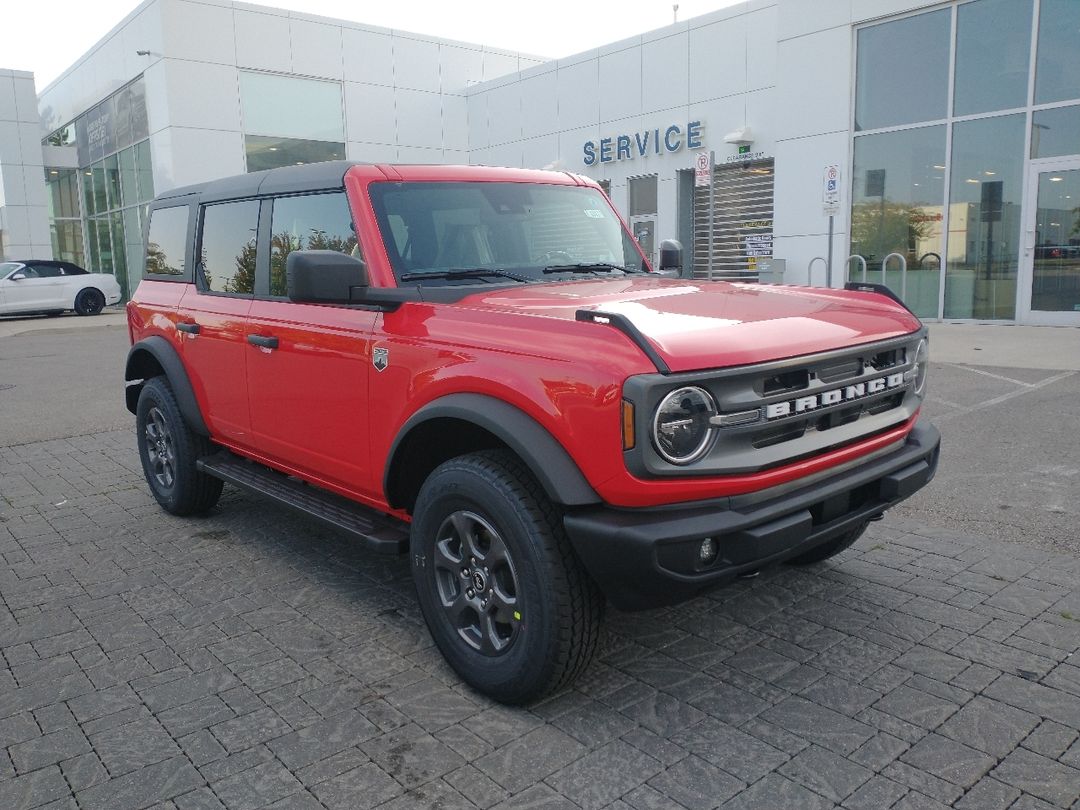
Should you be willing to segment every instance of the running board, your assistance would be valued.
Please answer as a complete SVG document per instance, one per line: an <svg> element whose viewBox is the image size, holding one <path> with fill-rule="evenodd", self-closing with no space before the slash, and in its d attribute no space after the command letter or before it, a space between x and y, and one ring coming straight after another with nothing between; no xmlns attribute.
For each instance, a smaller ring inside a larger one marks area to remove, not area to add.
<svg viewBox="0 0 1080 810"><path fill-rule="evenodd" d="M384 554L405 554L408 549L408 526L373 510L342 497L283 474L227 451L220 451L214 455L198 460L197 465L200 470L244 490L267 497L319 520L360 540L369 550Z"/></svg>

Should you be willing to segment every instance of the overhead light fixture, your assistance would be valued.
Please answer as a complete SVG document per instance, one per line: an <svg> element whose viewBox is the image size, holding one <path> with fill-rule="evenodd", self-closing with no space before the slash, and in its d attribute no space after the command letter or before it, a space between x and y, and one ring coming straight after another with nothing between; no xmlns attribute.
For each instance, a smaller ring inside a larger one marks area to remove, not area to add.
<svg viewBox="0 0 1080 810"><path fill-rule="evenodd" d="M1064 178L1060 176L1055 176L1050 178L1051 183L1052 182L1061 182Z"/></svg>
<svg viewBox="0 0 1080 810"><path fill-rule="evenodd" d="M939 170L944 170L946 167L943 165L934 164L932 168Z"/></svg>
<svg viewBox="0 0 1080 810"><path fill-rule="evenodd" d="M981 181L977 179L973 178L969 178L964 181L970 184L977 184L981 183Z"/></svg>
<svg viewBox="0 0 1080 810"><path fill-rule="evenodd" d="M992 176L996 175L996 172L992 171L984 171L984 175L988 176Z"/></svg>
<svg viewBox="0 0 1080 810"><path fill-rule="evenodd" d="M274 146L268 147L269 151L277 151L278 149L278 147Z"/></svg>

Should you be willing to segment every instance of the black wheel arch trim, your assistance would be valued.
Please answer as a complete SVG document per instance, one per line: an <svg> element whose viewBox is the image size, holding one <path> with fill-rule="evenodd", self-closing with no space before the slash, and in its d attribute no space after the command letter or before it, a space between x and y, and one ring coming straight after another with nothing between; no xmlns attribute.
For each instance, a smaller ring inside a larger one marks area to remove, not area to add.
<svg viewBox="0 0 1080 810"><path fill-rule="evenodd" d="M154 335L141 340L132 346L128 353L125 371L125 379L127 386L125 392L127 409L134 414L136 410L141 384L133 384L146 378L137 371L142 353L150 354L162 369L172 389L184 419L193 431L203 436L210 435L198 405L191 382L177 351L164 337Z"/></svg>
<svg viewBox="0 0 1080 810"><path fill-rule="evenodd" d="M469 422L489 432L500 440L524 461L552 500L567 507L601 503L601 499L582 473L574 460L549 431L530 416L515 406L490 396L470 393L459 393L444 396L421 407L402 426L392 444L384 474L384 492L393 506L391 474L403 442L413 429L433 419L451 418Z"/></svg>

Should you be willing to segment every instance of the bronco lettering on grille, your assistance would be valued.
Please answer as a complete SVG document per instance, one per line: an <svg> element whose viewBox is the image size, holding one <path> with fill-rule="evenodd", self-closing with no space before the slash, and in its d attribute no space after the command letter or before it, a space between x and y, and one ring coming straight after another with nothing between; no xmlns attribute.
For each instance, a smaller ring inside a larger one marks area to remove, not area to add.
<svg viewBox="0 0 1080 810"><path fill-rule="evenodd" d="M768 404L765 409L766 421L801 414L821 408L857 400L892 389L902 387L905 383L905 375L902 371L889 375L831 390L814 395L810 395L791 400Z"/></svg>

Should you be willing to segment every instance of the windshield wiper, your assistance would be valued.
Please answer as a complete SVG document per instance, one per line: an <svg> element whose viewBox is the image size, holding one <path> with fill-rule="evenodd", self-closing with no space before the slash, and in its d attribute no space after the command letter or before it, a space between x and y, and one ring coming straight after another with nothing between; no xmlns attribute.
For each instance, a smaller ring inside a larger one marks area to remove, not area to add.
<svg viewBox="0 0 1080 810"><path fill-rule="evenodd" d="M564 272L577 273L600 272L610 272L616 270L623 272L629 272L626 267L612 263L604 262L583 262L576 263L546 266L543 271L546 274Z"/></svg>
<svg viewBox="0 0 1080 810"><path fill-rule="evenodd" d="M531 278L499 268L488 268L476 267L474 268L453 268L437 270L413 271L404 273L398 278L402 281L433 279L481 278L489 276L505 277L513 280L526 283L531 282Z"/></svg>

